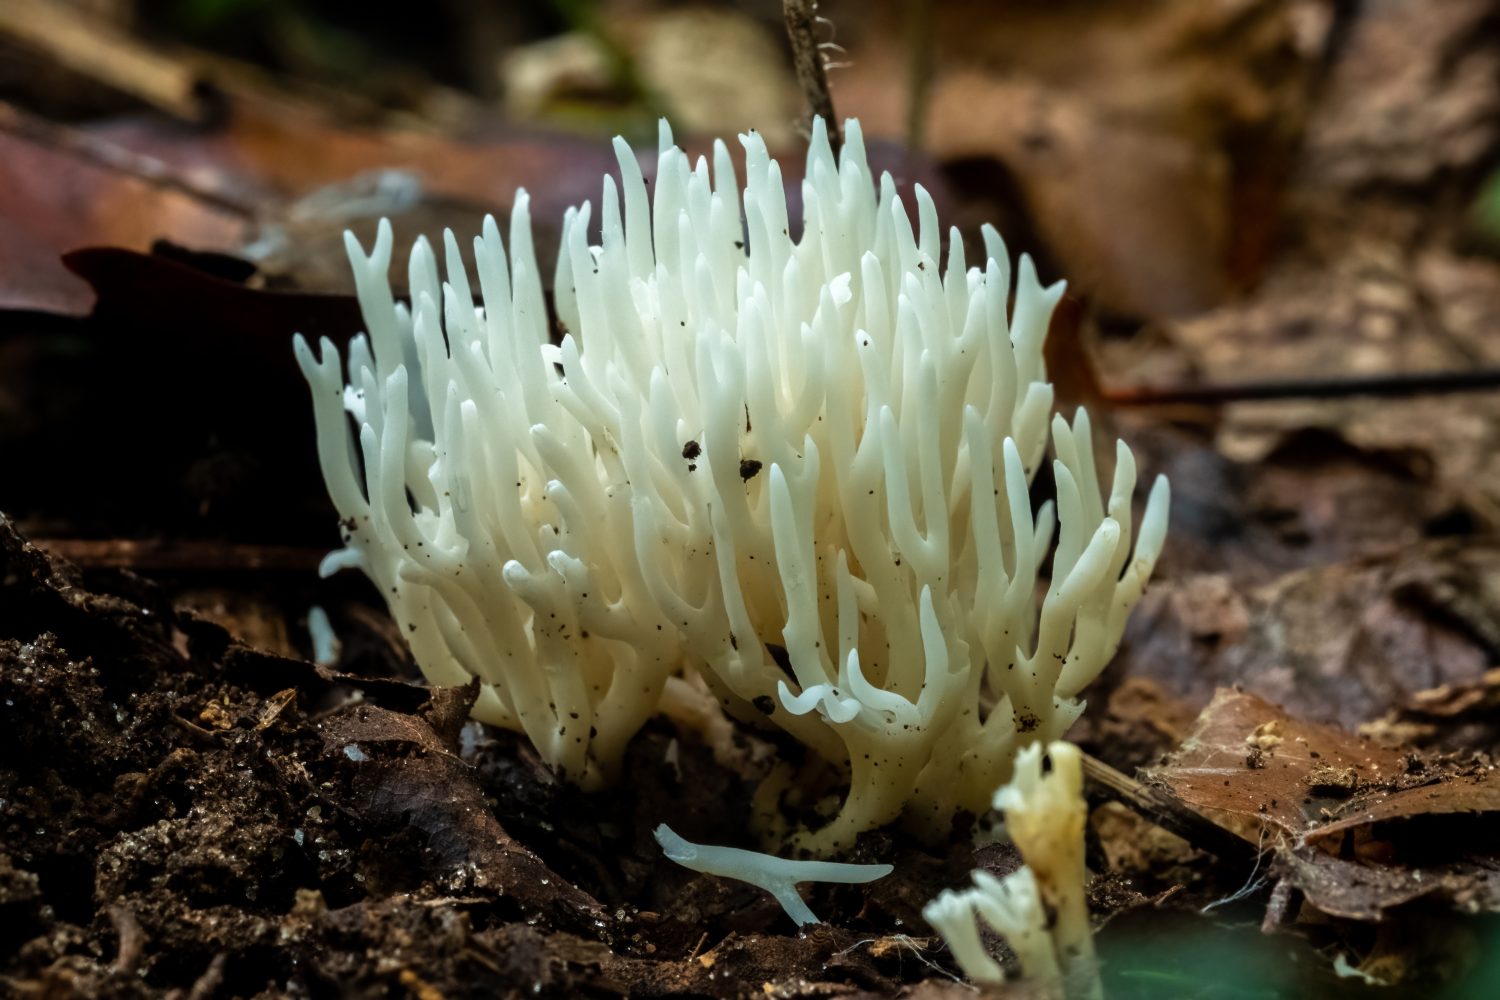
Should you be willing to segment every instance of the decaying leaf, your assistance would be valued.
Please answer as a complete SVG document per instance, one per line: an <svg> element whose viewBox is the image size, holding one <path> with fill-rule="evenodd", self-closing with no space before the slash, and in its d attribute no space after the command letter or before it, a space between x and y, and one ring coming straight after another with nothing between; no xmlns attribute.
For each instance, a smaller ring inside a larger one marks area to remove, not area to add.
<svg viewBox="0 0 1500 1000"><path fill-rule="evenodd" d="M1478 539L1429 541L1391 554L1293 571L1267 584L1247 588L1225 574L1188 576L1154 585L1132 621L1120 665L1127 676L1147 676L1176 695L1206 701L1214 687L1237 684L1304 717L1325 718L1351 729L1374 719L1419 690L1479 678L1492 663L1489 641L1468 622L1500 614L1500 547Z"/></svg>
<svg viewBox="0 0 1500 1000"><path fill-rule="evenodd" d="M1326 914L1354 919L1379 921L1386 910L1422 897L1434 896L1468 911L1500 910L1500 856L1488 817L1500 812L1500 779L1488 761L1456 760L1382 746L1367 737L1297 719L1261 698L1239 691L1221 690L1177 752L1149 774L1191 806L1248 832L1259 826L1259 837L1274 854L1273 872Z"/></svg>
<svg viewBox="0 0 1500 1000"><path fill-rule="evenodd" d="M1176 753L1149 774L1188 804L1207 812L1260 821L1272 828L1271 833L1300 837L1323 820L1326 812L1345 808L1352 802L1346 792L1331 789L1317 776L1333 770L1351 774L1356 794L1376 794L1370 789L1387 789L1407 772L1404 754L1334 728L1301 721L1253 694L1221 689Z"/></svg>
<svg viewBox="0 0 1500 1000"><path fill-rule="evenodd" d="M249 228L248 217L176 186L87 156L76 149L62 148L0 126L0 308L41 310L73 315L86 314L93 299L85 285L66 273L58 258L68 251L91 245L112 245L145 252L156 239L168 238L199 249L232 250L242 243Z"/></svg>
<svg viewBox="0 0 1500 1000"><path fill-rule="evenodd" d="M1417 692L1382 718L1361 726L1361 731L1378 739L1387 739L1438 749L1483 748L1493 754L1500 740L1500 668L1488 670L1479 680L1445 685Z"/></svg>
<svg viewBox="0 0 1500 1000"><path fill-rule="evenodd" d="M1314 848L1279 850L1270 872L1301 892L1309 904L1326 914L1361 921L1382 921L1390 909L1425 898L1442 900L1460 910L1471 913L1500 911L1500 865L1493 859L1415 868L1396 865L1374 865L1344 860Z"/></svg>
<svg viewBox="0 0 1500 1000"><path fill-rule="evenodd" d="M453 890L499 892L525 905L556 914L571 924L604 917L604 909L586 893L557 878L535 855L510 837L500 825L473 777L473 771L434 729L453 729L451 722L464 720L477 688L471 688L467 698L451 698L439 703L431 724L423 716L403 714L360 702L348 706L322 723L323 750L352 775L353 794L366 821L377 827L414 828L425 838L424 856L436 879Z"/></svg>

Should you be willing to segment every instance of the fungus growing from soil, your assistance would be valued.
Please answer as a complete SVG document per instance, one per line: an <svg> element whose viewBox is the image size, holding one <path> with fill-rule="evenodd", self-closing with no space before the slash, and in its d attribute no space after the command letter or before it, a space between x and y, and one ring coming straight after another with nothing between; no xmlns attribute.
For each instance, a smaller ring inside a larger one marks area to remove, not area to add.
<svg viewBox="0 0 1500 1000"><path fill-rule="evenodd" d="M802 882L861 884L874 881L891 873L893 866L889 864L850 864L821 861L789 860L737 848L694 844L685 840L664 823L654 830L655 838L669 859L691 870L748 882L771 894L799 927L820 922L795 889Z"/></svg>
<svg viewBox="0 0 1500 1000"><path fill-rule="evenodd" d="M1167 525L1168 485L1156 480L1132 547L1133 456L1121 443L1108 492L1101 492L1087 413L1050 420L1057 499L1033 512L1028 490L1047 448L1052 397L1041 348L1063 284L1043 287L1028 256L1015 267L997 232L983 229L983 258L973 267L955 229L944 252L933 198L915 187L916 227L889 173L874 179L855 120L836 159L817 121L801 185L802 233L794 239L780 167L757 134L742 135L744 188L724 142L692 164L663 124L652 195L631 149L616 139L620 181L606 175L598 213L589 203L566 212L554 283L560 342L553 344L524 191L515 199L508 249L491 218L473 245L473 272L448 232L442 274L431 246L419 239L406 268L412 306L396 301L389 285L392 231L383 224L370 254L346 238L368 333L351 341L345 365L326 339L318 355L299 337L295 353L312 388L322 468L342 522L345 547L327 557L324 572L357 566L376 583L433 684L481 683L476 718L524 732L560 775L593 788L617 771L626 744L685 671L700 674L728 712L749 724L776 725L848 775L849 792L832 822L793 834L796 847L818 854L847 848L858 833L903 818L920 834L945 834L958 810L983 811L1021 746L1060 737L1083 708L1077 696L1112 656L1159 553ZM1044 597L1035 598L1055 528L1059 536Z"/></svg>
<svg viewBox="0 0 1500 1000"><path fill-rule="evenodd" d="M1035 742L1018 753L1011 781L994 794L994 807L1004 813L1007 831L1026 865L1000 880L982 870L972 872L973 888L960 892L946 890L924 908L923 917L943 936L964 974L976 982L1001 982L1004 978L1002 967L985 951L979 932L980 919L1004 938L1017 958L1023 979L1036 985L1043 996L1102 997L1087 907L1085 887L1084 831L1088 810L1084 799L1081 754L1073 744L1057 741L1048 746ZM1051 769L1044 770L1044 751Z"/></svg>

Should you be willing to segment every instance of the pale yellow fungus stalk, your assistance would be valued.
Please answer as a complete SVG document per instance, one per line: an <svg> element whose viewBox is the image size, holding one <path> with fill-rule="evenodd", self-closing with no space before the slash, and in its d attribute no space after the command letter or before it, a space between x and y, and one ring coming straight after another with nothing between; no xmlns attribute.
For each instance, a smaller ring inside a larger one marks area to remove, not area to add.
<svg viewBox="0 0 1500 1000"><path fill-rule="evenodd" d="M994 807L1004 813L1007 832L1026 865L1000 880L983 871L972 872L973 887L963 891L946 890L924 908L924 918L943 936L964 974L976 982L1003 982L1004 971L984 947L979 930L981 921L1003 937L1017 957L1022 979L1035 985L1045 995L1094 1000L1102 995L1087 907L1084 841L1087 807L1083 796L1082 756L1074 745L1057 740L1048 747L1035 742L1018 753L1011 782L995 793ZM1044 771L1044 751L1050 768Z"/></svg>

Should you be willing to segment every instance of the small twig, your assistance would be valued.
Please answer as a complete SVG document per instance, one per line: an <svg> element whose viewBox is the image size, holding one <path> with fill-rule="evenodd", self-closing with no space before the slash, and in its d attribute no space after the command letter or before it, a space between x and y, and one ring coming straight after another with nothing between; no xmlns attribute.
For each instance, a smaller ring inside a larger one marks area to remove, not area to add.
<svg viewBox="0 0 1500 1000"><path fill-rule="evenodd" d="M927 956L913 937L907 934L896 934L883 938L864 938L835 953L833 957L844 957L861 947L869 945L879 945L888 941L897 945L899 957L903 948L910 951L918 961L935 972L961 985L967 986L971 991L976 991L975 987L965 983L961 978ZM935 950L940 950L945 944L941 938L926 939L934 944ZM879 957L878 953L872 948L872 957Z"/></svg>
<svg viewBox="0 0 1500 1000"><path fill-rule="evenodd" d="M459 953L460 957L468 958L497 975L503 973L500 965L493 959L475 948L472 943Z"/></svg>
<svg viewBox="0 0 1500 1000"><path fill-rule="evenodd" d="M925 135L926 115L934 72L935 55L934 46L933 6L929 0L907 0L908 58L908 101L906 127L906 144L909 150L914 152L921 149Z"/></svg>
<svg viewBox="0 0 1500 1000"><path fill-rule="evenodd" d="M1361 396L1394 397L1500 389L1500 368L1476 368L1471 370L1343 376L1308 379L1276 379L1197 385L1104 388L1102 394L1107 401L1118 406L1140 406L1225 403L1298 399L1331 399Z"/></svg>
<svg viewBox="0 0 1500 1000"><path fill-rule="evenodd" d="M1281 877L1271 889L1260 929L1263 934L1273 934L1287 918L1291 910L1293 887L1291 881Z"/></svg>
<svg viewBox="0 0 1500 1000"><path fill-rule="evenodd" d="M840 150L842 138L829 89L823 57L816 35L816 0L784 0L784 17L792 52L795 70L812 116L821 116L827 126L829 141L836 155Z"/></svg>
<svg viewBox="0 0 1500 1000"><path fill-rule="evenodd" d="M1217 824L1166 793L1130 777L1088 754L1082 754L1084 775L1108 794L1151 822L1181 837L1195 847L1213 854L1223 861L1251 866L1258 864L1260 851L1257 846Z"/></svg>

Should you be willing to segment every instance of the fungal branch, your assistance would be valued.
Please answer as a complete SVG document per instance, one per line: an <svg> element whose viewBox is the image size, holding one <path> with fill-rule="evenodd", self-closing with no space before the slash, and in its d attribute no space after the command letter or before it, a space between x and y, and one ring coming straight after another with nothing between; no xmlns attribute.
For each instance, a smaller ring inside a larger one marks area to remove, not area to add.
<svg viewBox="0 0 1500 1000"><path fill-rule="evenodd" d="M982 257L972 265L956 229L944 241L933 199L918 185L908 197L870 170L858 122L848 121L840 153L817 118L801 182L802 232L794 239L781 167L755 132L741 137L743 186L726 143L690 162L663 122L651 192L631 148L616 139L619 178L605 177L600 202L568 210L552 282L562 342L552 344L524 193L518 194L507 243L492 219L472 245L473 271L450 232L441 265L425 240L417 241L406 270L413 306L396 303L388 283L392 239L384 225L370 254L348 239L368 335L352 340L345 363L326 340L317 356L299 337L296 352L313 391L320 458L346 541L324 568L358 567L377 583L433 683L482 682L476 717L524 732L561 774L590 788L609 780L632 737L684 671L700 674L731 715L782 729L849 776L849 791L834 821L795 834L796 847L823 855L848 846L859 832L901 819L923 834L946 834L956 811L982 812L1022 747L1061 736L1083 708L1076 696L1111 658L1163 544L1169 499L1165 479L1152 486L1138 530L1131 529L1136 466L1122 443L1103 492L1086 412L1055 419L1041 348L1063 285L1042 286L1028 256L1015 264L997 232L984 228ZM1028 491L1051 437L1058 499L1033 511ZM1040 608L1035 598L1055 533L1058 543Z"/></svg>
<svg viewBox="0 0 1500 1000"><path fill-rule="evenodd" d="M1026 865L1000 880L980 869L972 873L973 888L961 891L946 890L924 908L923 917L942 935L966 976L978 982L1002 982L1005 972L984 947L979 930L981 921L1002 936L1016 957L1022 979L1033 984L1043 996L1102 998L1102 992L1087 909L1084 840L1087 806L1083 797L1082 755L1074 745L1059 741L1047 745L1035 742L1017 755L1012 781L994 794L994 807L1004 813L1007 832Z"/></svg>
<svg viewBox="0 0 1500 1000"><path fill-rule="evenodd" d="M665 824L660 824L653 833L667 858L694 871L746 881L770 893L799 927L821 922L797 892L796 885L805 882L860 884L871 882L890 874L894 866L887 864L847 864L822 861L790 860L736 848L695 844L687 841Z"/></svg>

